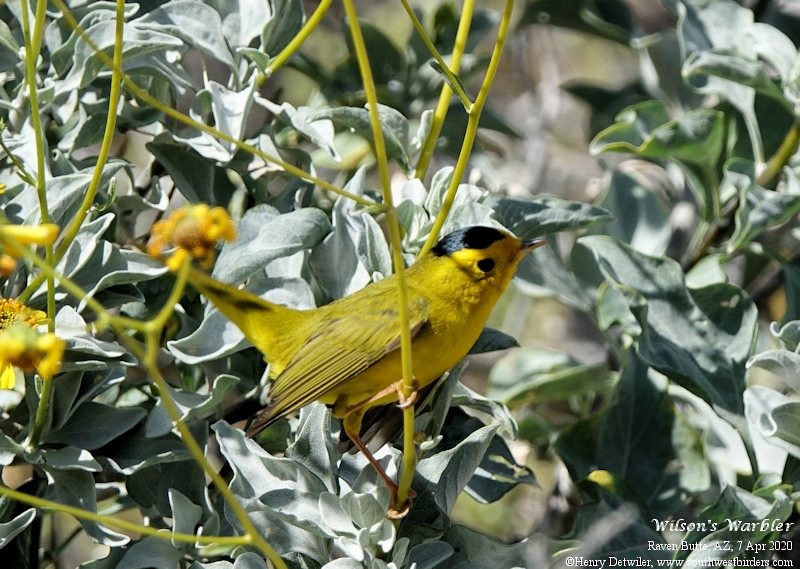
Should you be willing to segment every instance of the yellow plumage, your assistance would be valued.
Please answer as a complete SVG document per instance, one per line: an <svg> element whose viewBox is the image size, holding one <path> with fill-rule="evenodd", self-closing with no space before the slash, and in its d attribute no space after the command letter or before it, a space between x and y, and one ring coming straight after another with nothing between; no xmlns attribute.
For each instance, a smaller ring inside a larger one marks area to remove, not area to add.
<svg viewBox="0 0 800 569"><path fill-rule="evenodd" d="M343 419L345 431L374 464L374 460L358 438L363 415L370 407L398 401L398 394L390 388L402 379L397 284L393 276L368 286L353 294L316 309L301 311L270 303L248 292L219 282L195 271L190 281L224 314L235 323L270 364L269 405L255 417L248 431L251 436L279 419L314 401L320 401L331 406L333 415ZM451 233L406 271L412 343L413 374L419 388L428 385L464 357L477 339L494 305L507 286L524 254L544 242L524 242L509 234L487 227L472 227Z"/></svg>

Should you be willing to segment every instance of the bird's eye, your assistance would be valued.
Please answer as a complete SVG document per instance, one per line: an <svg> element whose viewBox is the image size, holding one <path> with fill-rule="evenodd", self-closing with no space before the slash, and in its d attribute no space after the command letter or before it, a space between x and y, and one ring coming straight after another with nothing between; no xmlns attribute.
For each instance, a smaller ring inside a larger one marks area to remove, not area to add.
<svg viewBox="0 0 800 569"><path fill-rule="evenodd" d="M492 270L495 265L495 261L490 258L485 258L478 261L477 265L480 270L484 272L488 272Z"/></svg>

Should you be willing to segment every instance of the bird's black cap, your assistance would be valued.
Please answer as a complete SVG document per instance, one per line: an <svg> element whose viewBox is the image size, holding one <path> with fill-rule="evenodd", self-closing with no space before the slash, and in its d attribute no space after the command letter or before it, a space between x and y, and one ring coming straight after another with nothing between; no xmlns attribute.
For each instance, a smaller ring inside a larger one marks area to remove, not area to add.
<svg viewBox="0 0 800 569"><path fill-rule="evenodd" d="M474 226L467 228L459 229L449 234L440 240L435 247L431 250L434 255L439 256L449 255L462 249L486 249L493 243L508 236L495 228L483 226Z"/></svg>

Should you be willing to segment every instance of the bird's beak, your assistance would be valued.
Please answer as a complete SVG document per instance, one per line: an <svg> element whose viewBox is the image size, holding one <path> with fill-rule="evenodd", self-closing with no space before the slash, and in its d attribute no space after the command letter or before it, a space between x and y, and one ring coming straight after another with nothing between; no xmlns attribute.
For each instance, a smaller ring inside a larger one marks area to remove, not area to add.
<svg viewBox="0 0 800 569"><path fill-rule="evenodd" d="M533 239L529 240L525 240L521 241L521 245L519 255L518 253L517 259L520 259L524 256L529 252L547 243L547 239Z"/></svg>
<svg viewBox="0 0 800 569"><path fill-rule="evenodd" d="M528 252L541 246L547 243L547 239L533 239L529 240L523 240L521 243L521 251Z"/></svg>

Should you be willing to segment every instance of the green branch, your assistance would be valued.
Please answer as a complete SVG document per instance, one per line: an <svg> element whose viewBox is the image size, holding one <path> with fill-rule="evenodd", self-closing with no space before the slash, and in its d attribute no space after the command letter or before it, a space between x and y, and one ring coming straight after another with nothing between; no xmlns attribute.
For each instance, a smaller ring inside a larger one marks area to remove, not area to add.
<svg viewBox="0 0 800 569"><path fill-rule="evenodd" d="M421 179L425 177L432 158L448 112L452 95L452 90L449 83L444 81L434 113L430 131L423 146L415 171L415 177ZM465 0L460 17L451 57L451 67L442 66L443 70L456 74L460 71L461 60L466 50L466 45L474 11L474 0ZM423 39L427 37L420 25L418 31ZM471 105L467 98L464 108L469 109ZM412 21L416 21L416 15L413 15ZM407 6L406 0L402 3ZM455 81L456 86L461 84ZM461 98L463 104L465 99ZM412 9L410 15L414 13Z"/></svg>
<svg viewBox="0 0 800 569"><path fill-rule="evenodd" d="M363 36L352 0L343 0L368 105L377 162L380 175L385 212L391 247L394 270L397 279L402 375L404 396L409 399L414 391L414 379L411 342L410 319L408 308L408 289L405 276L405 264L402 252L402 239L399 223L393 203L387 155L378 109L377 95ZM414 440L414 407L410 406L404 409L404 430L403 467L399 480L397 496L398 506L403 505L408 497L416 462L416 456Z"/></svg>
<svg viewBox="0 0 800 569"><path fill-rule="evenodd" d="M252 540L249 535L239 536L212 536L199 534L197 535L170 531L134 523L118 518L97 513L52 501L11 489L0 484L0 494L13 500L34 507L64 513L79 519L90 521L108 527L113 527L130 532L159 537L166 540L173 540L191 544L210 545L246 545L251 544Z"/></svg>
<svg viewBox="0 0 800 569"><path fill-rule="evenodd" d="M487 100L490 89L494 81L500 62L510 26L511 16L515 0L507 0L499 27L496 41L485 76L475 101L468 111L468 121L462 145L449 187L441 208L435 220L430 233L418 256L421 256L430 250L435 244L455 199L459 184L466 170L477 133L481 114Z"/></svg>

